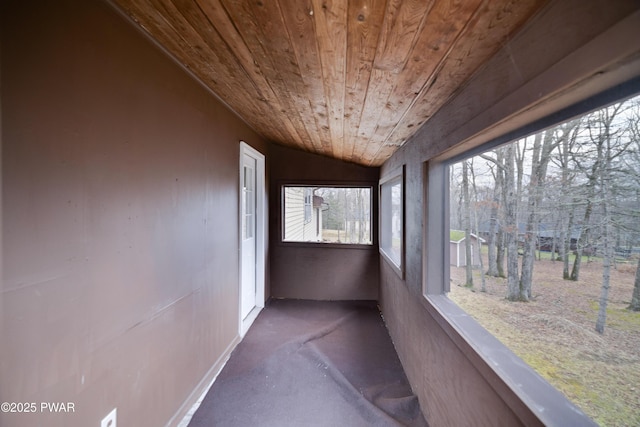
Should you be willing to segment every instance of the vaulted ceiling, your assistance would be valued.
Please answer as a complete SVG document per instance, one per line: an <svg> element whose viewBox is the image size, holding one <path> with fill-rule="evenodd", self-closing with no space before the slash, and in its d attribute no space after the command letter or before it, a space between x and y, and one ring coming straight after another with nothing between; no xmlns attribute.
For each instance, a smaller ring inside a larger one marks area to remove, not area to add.
<svg viewBox="0 0 640 427"><path fill-rule="evenodd" d="M262 136L274 142L364 165L380 165L411 137L456 91L480 67L529 19L539 10L547 0L158 0L114 0L116 4Z"/></svg>

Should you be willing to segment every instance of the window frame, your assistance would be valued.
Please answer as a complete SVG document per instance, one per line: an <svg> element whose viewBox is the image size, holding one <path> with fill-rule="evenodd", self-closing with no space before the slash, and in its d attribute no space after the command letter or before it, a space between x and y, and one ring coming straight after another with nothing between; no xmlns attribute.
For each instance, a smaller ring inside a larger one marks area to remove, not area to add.
<svg viewBox="0 0 640 427"><path fill-rule="evenodd" d="M379 238L379 251L382 257L389 265L393 270L401 279L405 279L405 269L406 259L405 255L406 241L406 236L405 234L406 226L405 179L405 166L403 165L393 170L380 180L379 185L379 200L378 209L380 218L378 230ZM383 191L390 186L395 186L396 182L400 184L400 219L401 223L400 238L400 258L397 264L392 254L388 254L385 247L384 237L387 233L383 230L385 218L383 218L383 205L385 202L383 195Z"/></svg>
<svg viewBox="0 0 640 427"><path fill-rule="evenodd" d="M615 102L619 102L640 94L640 79L635 79L578 102L491 140L463 151L453 150L423 162L423 215L425 222L423 232L422 304L458 347L499 394L513 411L520 414L522 420L550 425L597 425L580 411L571 410L575 405L483 327L446 295L450 288L449 243L449 165L474 156L504 144L514 141Z"/></svg>
<svg viewBox="0 0 640 427"><path fill-rule="evenodd" d="M365 181L337 181L315 180L281 180L277 182L278 196L278 235L277 244L280 246L289 246L333 249L333 248L370 250L378 245L377 226L377 213L375 207L377 204L377 182ZM339 188L368 188L370 191L370 217L371 243L346 243L306 241L290 241L284 240L284 219L285 206L284 191L285 187L309 187L326 188L330 187Z"/></svg>

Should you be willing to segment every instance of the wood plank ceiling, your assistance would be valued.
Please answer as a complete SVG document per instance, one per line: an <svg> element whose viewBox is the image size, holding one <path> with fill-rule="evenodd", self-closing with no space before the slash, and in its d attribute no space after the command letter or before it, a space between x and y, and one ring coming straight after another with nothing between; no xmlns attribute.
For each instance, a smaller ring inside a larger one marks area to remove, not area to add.
<svg viewBox="0 0 640 427"><path fill-rule="evenodd" d="M379 166L413 135L504 42L541 8L546 0L185 0L114 0L116 4L225 102L262 136L274 142L364 165Z"/></svg>

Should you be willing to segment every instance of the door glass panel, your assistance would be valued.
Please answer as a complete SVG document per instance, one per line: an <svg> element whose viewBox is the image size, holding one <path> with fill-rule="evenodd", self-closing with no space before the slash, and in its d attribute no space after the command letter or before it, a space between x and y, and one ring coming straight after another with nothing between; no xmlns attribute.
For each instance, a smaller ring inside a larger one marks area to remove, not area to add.
<svg viewBox="0 0 640 427"><path fill-rule="evenodd" d="M244 180L243 191L244 195L243 200L243 211L244 215L243 234L244 240L254 237L254 225L255 203L253 168L245 166L244 169Z"/></svg>

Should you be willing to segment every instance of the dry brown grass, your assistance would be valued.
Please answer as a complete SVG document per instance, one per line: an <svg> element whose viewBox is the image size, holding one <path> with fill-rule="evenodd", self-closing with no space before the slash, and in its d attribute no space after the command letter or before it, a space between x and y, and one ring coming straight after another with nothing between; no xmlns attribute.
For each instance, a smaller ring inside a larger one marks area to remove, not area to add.
<svg viewBox="0 0 640 427"><path fill-rule="evenodd" d="M464 268L451 268L451 298L474 317L477 321L509 347L599 424L605 426L640 426L640 314L626 310L631 298L636 264L619 264L612 274L605 331L602 336L595 331L595 327L602 276L602 263L594 261L583 265L580 281L575 282L562 280L562 263L545 260L536 262L534 273L533 300L527 304L506 301L506 279L487 277L487 292L480 292L480 272L475 270L474 289L464 288Z"/></svg>

